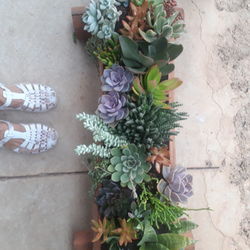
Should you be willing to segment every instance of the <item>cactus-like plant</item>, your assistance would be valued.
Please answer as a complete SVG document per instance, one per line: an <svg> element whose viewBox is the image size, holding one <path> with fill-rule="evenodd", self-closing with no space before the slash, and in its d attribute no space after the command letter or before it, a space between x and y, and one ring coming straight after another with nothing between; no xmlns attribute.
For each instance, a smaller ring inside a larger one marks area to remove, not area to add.
<svg viewBox="0 0 250 250"><path fill-rule="evenodd" d="M167 144L171 135L175 135L178 133L175 129L181 126L177 123L182 120L186 119L187 115L186 113L180 112L177 111L177 107L181 105L174 103L171 104L172 109L163 109L155 105L154 105L152 96L142 95L141 94L135 102L130 98L127 104L129 111L128 116L124 119L120 121L114 129L114 133L120 135L124 136L129 142L138 145L145 145L148 149L152 147L159 147L163 146Z"/></svg>
<svg viewBox="0 0 250 250"><path fill-rule="evenodd" d="M159 65L155 65L150 68L145 76L138 76L134 79L132 88L134 93L137 95L146 94L151 94L153 98L154 102L154 104L163 108L171 108L169 104L165 103L169 101L169 99L168 95L169 91L174 89L181 85L182 81L181 80L177 78L173 78L168 80L161 81L162 75L158 66Z"/></svg>
<svg viewBox="0 0 250 250"><path fill-rule="evenodd" d="M150 43L154 41L159 37L163 37L167 39L174 38L178 38L183 33L185 25L182 21L175 21L176 19L179 14L179 12L177 12L173 13L170 17L167 17L166 11L165 11L163 2L155 5L153 3L153 11L149 10L147 13L147 22L150 28L146 31L141 30L140 28L139 31L142 38L146 41Z"/></svg>
<svg viewBox="0 0 250 250"><path fill-rule="evenodd" d="M120 36L119 39L121 47L122 53L122 60L127 68L131 71L138 74L144 74L150 67L154 65L158 65L160 70L163 75L167 75L169 73L174 70L174 65L169 62L175 59L183 50L183 46L175 44L168 43L166 39L162 37L158 38L154 42L150 43L144 42L136 42L125 36Z"/></svg>
<svg viewBox="0 0 250 250"><path fill-rule="evenodd" d="M147 173L150 169L150 164L145 161L147 157L145 151L142 147L140 148L133 144L130 144L122 148L116 148L111 150L112 157L110 161L111 165L107 168L112 174L111 179L116 182L120 182L121 186L129 188L135 192L136 185L142 183L144 179L148 179Z"/></svg>
<svg viewBox="0 0 250 250"><path fill-rule="evenodd" d="M148 8L148 2L146 1L145 0L141 6L136 6L134 3L130 2L130 15L126 16L127 21L123 20L122 21L123 28L119 30L121 34L130 38L134 40L141 40L143 39L141 35L140 34L139 30L143 30L146 29L147 25L146 20L146 16Z"/></svg>
<svg viewBox="0 0 250 250"><path fill-rule="evenodd" d="M174 167L176 168L164 167L162 173L163 177L160 181L157 186L158 191L168 197L173 203L177 203L181 202L182 203L187 201L187 199L193 195L192 186L192 177L191 175L187 173L186 169L182 167Z"/></svg>
<svg viewBox="0 0 250 250"><path fill-rule="evenodd" d="M85 23L84 28L86 30L93 35L96 35L98 38L103 39L109 39L115 32L115 26L121 14L121 12L117 11L116 4L116 0L100 0L96 2L92 0L89 6L86 10L82 17L83 22Z"/></svg>

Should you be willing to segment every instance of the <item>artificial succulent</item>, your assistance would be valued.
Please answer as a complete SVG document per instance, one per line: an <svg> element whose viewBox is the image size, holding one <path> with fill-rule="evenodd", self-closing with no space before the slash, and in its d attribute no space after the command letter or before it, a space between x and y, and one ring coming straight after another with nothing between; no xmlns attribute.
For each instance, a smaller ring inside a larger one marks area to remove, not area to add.
<svg viewBox="0 0 250 250"><path fill-rule="evenodd" d="M107 93L102 95L99 99L99 105L98 103L97 113L102 120L106 123L110 124L123 119L127 116L128 112L126 105L127 100L126 97L118 92L114 91L111 91Z"/></svg>
<svg viewBox="0 0 250 250"><path fill-rule="evenodd" d="M103 217L112 218L127 218L128 214L131 210L131 204L133 200L133 198L132 193L130 189L121 187L118 183L114 182L111 180L104 180L102 183L102 187L99 189L98 194L96 197L96 202L98 206L100 215Z"/></svg>
<svg viewBox="0 0 250 250"><path fill-rule="evenodd" d="M138 74L144 74L150 67L154 65L158 65L160 70L163 75L167 75L169 73L174 70L174 65L169 62L175 59L183 50L183 46L175 44L169 43L165 38L161 37L157 39L151 43L143 42L138 42L134 41L128 37L124 36L119 36L120 43L122 52L122 60L126 67L131 71Z"/></svg>
<svg viewBox="0 0 250 250"><path fill-rule="evenodd" d="M133 144L130 144L122 148L115 148L111 150L112 157L110 161L111 165L107 168L112 174L111 179L116 182L120 182L122 187L127 187L134 191L134 197L135 193L136 185L142 183L144 179L148 179L147 173L150 169L151 165L145 161L147 157L144 148L140 146L140 148Z"/></svg>
<svg viewBox="0 0 250 250"><path fill-rule="evenodd" d="M179 132L173 129L180 127L178 122L186 119L187 115L186 113L177 111L177 107L180 106L178 103L171 103L171 109L163 109L158 106L154 105L154 101L151 95L140 95L135 102L131 97L128 101L127 106L129 110L128 116L124 119L120 121L114 129L114 133L120 135L124 136L129 142L138 145L145 145L148 149L152 147L159 147L163 146L167 144L171 135L175 135Z"/></svg>
<svg viewBox="0 0 250 250"><path fill-rule="evenodd" d="M140 34L143 39L148 42L150 43L154 41L159 37L163 37L167 39L174 38L178 38L183 33L185 25L184 25L183 21L176 21L176 19L179 14L179 12L174 12L171 16L167 17L167 14L164 8L164 4L163 3L153 4L152 9L147 12L147 23L150 28L146 31L141 30L143 29L139 29Z"/></svg>
<svg viewBox="0 0 250 250"><path fill-rule="evenodd" d="M139 30L144 30L147 28L146 17L147 12L148 8L148 2L146 1L145 0L141 6L136 6L134 3L130 2L130 12L128 16L126 16L127 21L123 20L122 21L123 28L119 30L122 35L129 37L134 40L141 40L143 39L141 35L140 34Z"/></svg>
<svg viewBox="0 0 250 250"><path fill-rule="evenodd" d="M83 22L85 23L84 28L86 30L93 35L96 35L98 38L103 39L109 39L115 32L115 27L116 23L118 20L121 13L117 11L116 5L116 1L114 0L100 0L96 2L92 0L89 6L84 13L82 17Z"/></svg>
<svg viewBox="0 0 250 250"><path fill-rule="evenodd" d="M178 166L178 167L173 168L167 167L163 168L162 174L163 178L164 179L161 179L157 186L158 191L163 194L170 199L173 203L177 203L181 202L182 203L186 202L188 198L189 198L193 195L192 186L192 175L188 174L186 169Z"/></svg>
<svg viewBox="0 0 250 250"><path fill-rule="evenodd" d="M155 168L158 173L161 173L163 167L169 166L171 165L170 158L170 154L169 150L167 146L163 146L165 147L158 148L154 147L150 148L150 151L151 155L147 158L147 161L151 163Z"/></svg>
<svg viewBox="0 0 250 250"><path fill-rule="evenodd" d="M165 103L169 101L169 91L174 89L181 85L182 81L181 80L177 78L173 78L168 80L161 81L162 75L162 73L161 73L158 65L153 65L148 71L145 76L140 75L135 78L133 82L133 90L136 95L147 94L151 94L153 98L154 102L154 104L163 108L170 108L170 104Z"/></svg>
<svg viewBox="0 0 250 250"><path fill-rule="evenodd" d="M130 91L133 79L133 74L129 71L124 68L124 67L117 65L113 65L111 68L107 69L105 69L101 78L102 84L102 90L105 91L109 91L126 92Z"/></svg>

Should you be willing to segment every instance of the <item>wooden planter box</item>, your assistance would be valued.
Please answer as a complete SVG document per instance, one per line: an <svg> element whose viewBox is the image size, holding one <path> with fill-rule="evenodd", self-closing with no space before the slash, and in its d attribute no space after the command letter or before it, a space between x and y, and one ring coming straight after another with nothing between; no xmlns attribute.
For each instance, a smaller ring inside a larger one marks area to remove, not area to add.
<svg viewBox="0 0 250 250"><path fill-rule="evenodd" d="M84 230L75 233L73 237L73 242L74 250L101 250L101 246L100 242L92 243L92 241L94 234L91 230ZM84 30L84 25L82 21L82 16L85 8L81 6L82 7L73 7L71 10L74 30L74 34L77 39L82 42L86 42L91 35ZM175 143L174 136L172 136L169 145L170 157L171 165L173 168L176 164L176 160ZM94 203L92 206L92 219L96 219L99 217L97 208ZM174 102L174 91L169 91L169 97L170 102ZM184 20L184 12L182 8L176 8L176 10L180 12ZM103 65L99 63L99 73L102 74L103 69ZM187 250L193 250L196 248L192 245L184 249ZM174 76L174 72L171 72L168 77L171 80ZM193 238L192 232L189 232L186 236Z"/></svg>

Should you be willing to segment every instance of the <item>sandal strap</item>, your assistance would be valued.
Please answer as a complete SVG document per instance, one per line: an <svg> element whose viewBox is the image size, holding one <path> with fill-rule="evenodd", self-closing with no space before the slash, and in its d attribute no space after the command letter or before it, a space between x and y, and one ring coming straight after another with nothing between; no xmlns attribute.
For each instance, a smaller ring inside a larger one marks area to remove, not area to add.
<svg viewBox="0 0 250 250"><path fill-rule="evenodd" d="M23 93L19 93L13 92L4 85L5 84L0 83L0 88L4 89L3 90L3 96L6 100L4 104L0 106L0 110L1 110L7 107L10 107L11 103L12 103L13 99L18 99L25 100L25 94Z"/></svg>

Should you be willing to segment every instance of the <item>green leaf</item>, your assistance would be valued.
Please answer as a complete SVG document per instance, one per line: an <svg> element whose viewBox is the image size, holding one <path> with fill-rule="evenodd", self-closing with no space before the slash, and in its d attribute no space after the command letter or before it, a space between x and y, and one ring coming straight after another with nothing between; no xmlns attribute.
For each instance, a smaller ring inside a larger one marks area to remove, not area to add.
<svg viewBox="0 0 250 250"><path fill-rule="evenodd" d="M126 183L129 181L129 176L125 173L123 174L122 174L120 178L121 182Z"/></svg>
<svg viewBox="0 0 250 250"><path fill-rule="evenodd" d="M145 91L141 84L139 77L136 77L133 82L133 86L132 88L135 93L135 94L139 95L140 94L144 94L145 92Z"/></svg>
<svg viewBox="0 0 250 250"><path fill-rule="evenodd" d="M190 221L186 220L182 220L177 223L173 225L171 225L171 230L170 228L171 233L175 233L182 234L190 231L198 227L198 225Z"/></svg>
<svg viewBox="0 0 250 250"><path fill-rule="evenodd" d="M127 67L133 67L137 68L142 67L142 64L136 61L125 58L122 58L122 59L124 63Z"/></svg>
<svg viewBox="0 0 250 250"><path fill-rule="evenodd" d="M183 50L183 46L182 45L172 44L169 43L168 46L168 54L171 61L175 59L181 54Z"/></svg>
<svg viewBox="0 0 250 250"><path fill-rule="evenodd" d="M167 25L165 25L162 30L162 36L166 38L170 38L172 36L173 32L173 28L171 26Z"/></svg>
<svg viewBox="0 0 250 250"><path fill-rule="evenodd" d="M114 169L119 172L121 172L123 167L122 163L120 163L116 165Z"/></svg>
<svg viewBox="0 0 250 250"><path fill-rule="evenodd" d="M155 65L151 67L147 73L146 78L145 76L146 83L147 81L156 80L157 84L160 82L162 74L161 73L159 69L158 65Z"/></svg>
<svg viewBox="0 0 250 250"><path fill-rule="evenodd" d="M151 226L149 221L147 220L145 224L144 232L143 236L141 240L138 244L138 246L140 246L147 242L149 242L153 243L158 241L157 235L153 227Z"/></svg>
<svg viewBox="0 0 250 250"><path fill-rule="evenodd" d="M164 63L160 62L159 68L163 76L164 74L164 76L167 75L174 70L175 67L174 64L170 64L168 63L162 64Z"/></svg>
<svg viewBox="0 0 250 250"><path fill-rule="evenodd" d="M179 12L178 11L176 12L171 16L168 18L167 19L167 23L170 25L173 23L177 16L178 16Z"/></svg>
<svg viewBox="0 0 250 250"><path fill-rule="evenodd" d="M153 42L156 38L157 33L156 33L152 30L148 30L147 32L143 32L140 28L139 31L139 32L143 39L149 43Z"/></svg>
<svg viewBox="0 0 250 250"><path fill-rule="evenodd" d="M131 59L135 60L133 61L138 61L138 47L137 43L132 40L129 38L125 36L119 36L119 40L121 47L124 58Z"/></svg>
<svg viewBox="0 0 250 250"><path fill-rule="evenodd" d="M115 169L113 165L109 165L107 169L107 170L112 173L116 170Z"/></svg>
<svg viewBox="0 0 250 250"><path fill-rule="evenodd" d="M171 78L173 79L162 81L159 85L159 89L161 90L168 91L172 90L176 88L182 84L182 81L180 79L176 78Z"/></svg>
<svg viewBox="0 0 250 250"><path fill-rule="evenodd" d="M118 148L114 148L110 150L112 151L111 152L112 156L121 156L121 150Z"/></svg>
<svg viewBox="0 0 250 250"><path fill-rule="evenodd" d="M156 52L154 58L156 60L164 60L168 59L168 44L167 40L163 37L161 37L159 38L152 43L152 47L153 45L156 49Z"/></svg>
<svg viewBox="0 0 250 250"><path fill-rule="evenodd" d="M116 182L119 182L120 181L121 173L119 172L114 172L111 177L112 180Z"/></svg>
<svg viewBox="0 0 250 250"><path fill-rule="evenodd" d="M114 164L114 166L119 163L121 163L121 158L119 156L116 156L112 157L110 161L113 166Z"/></svg>
<svg viewBox="0 0 250 250"><path fill-rule="evenodd" d="M178 234L171 233L168 233L164 234L158 235L158 242L168 248L172 250L179 250L180 248L184 248L190 245L195 243L195 241L188 237L183 236Z"/></svg>
<svg viewBox="0 0 250 250"><path fill-rule="evenodd" d="M143 245L138 249L141 250L171 250L167 248L163 245L159 243L147 243Z"/></svg>

